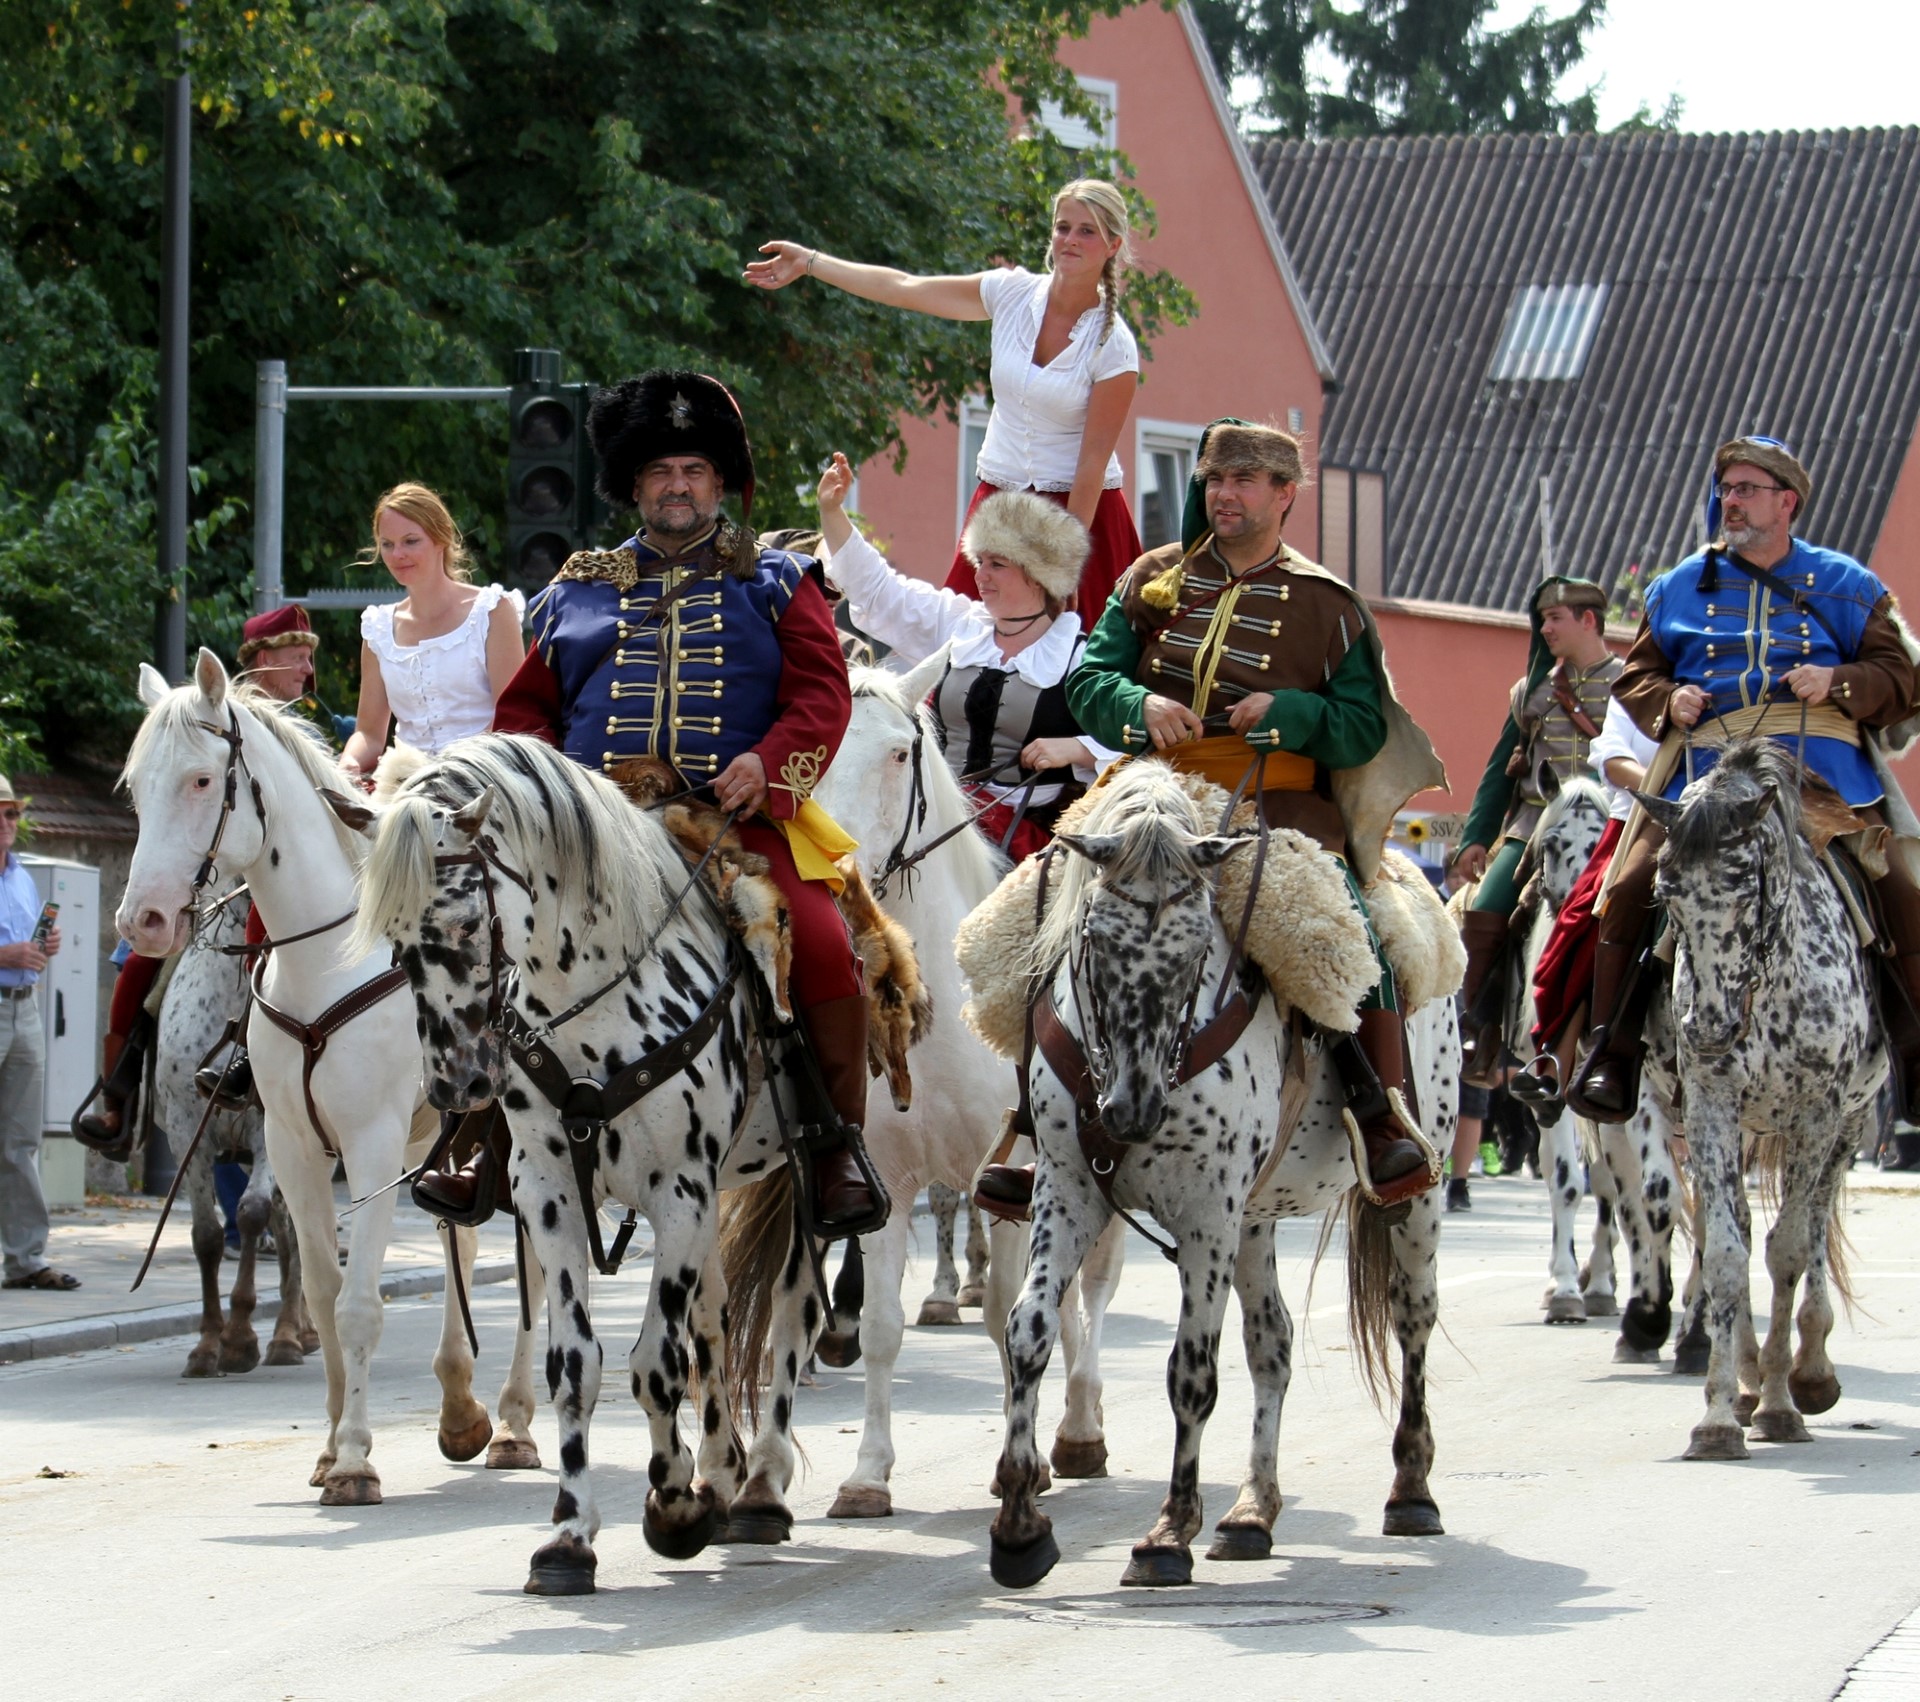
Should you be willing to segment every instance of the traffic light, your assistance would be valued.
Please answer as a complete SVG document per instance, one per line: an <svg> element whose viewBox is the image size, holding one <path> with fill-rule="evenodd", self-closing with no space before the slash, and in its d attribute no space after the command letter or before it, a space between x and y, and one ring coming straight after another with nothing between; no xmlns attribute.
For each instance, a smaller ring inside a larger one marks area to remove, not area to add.
<svg viewBox="0 0 1920 1702"><path fill-rule="evenodd" d="M593 460L584 429L593 385L560 383L561 355L556 349L517 349L509 401L508 508L508 577L513 584L528 592L545 586L574 550L592 546L603 515L593 493Z"/></svg>

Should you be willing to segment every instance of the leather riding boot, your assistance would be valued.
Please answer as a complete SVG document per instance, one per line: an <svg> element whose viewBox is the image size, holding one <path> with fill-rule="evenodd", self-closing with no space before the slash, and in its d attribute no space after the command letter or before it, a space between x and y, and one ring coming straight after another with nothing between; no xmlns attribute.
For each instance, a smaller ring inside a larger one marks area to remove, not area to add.
<svg viewBox="0 0 1920 1702"><path fill-rule="evenodd" d="M839 1122L842 1140L816 1139L812 1145L815 1226L831 1236L869 1233L885 1222L886 1206L876 1195L854 1153L862 1138L870 1073L867 1048L868 1004L864 994L820 1003L801 1012L832 1112Z"/></svg>
<svg viewBox="0 0 1920 1702"><path fill-rule="evenodd" d="M1440 1162L1415 1122L1406 1097L1404 1022L1398 1011L1379 1009L1362 1011L1357 1033L1338 1042L1331 1051L1346 1094L1345 1117L1363 1189L1381 1205L1392 1205L1432 1188L1440 1176Z"/></svg>
<svg viewBox="0 0 1920 1702"><path fill-rule="evenodd" d="M449 1152L463 1138L476 1142L470 1156L455 1168L423 1168L413 1182L411 1192L416 1204L438 1218L473 1228L486 1221L501 1204L511 1205L510 1192L504 1188L510 1132L504 1116L493 1104L462 1117L447 1147Z"/></svg>
<svg viewBox="0 0 1920 1702"><path fill-rule="evenodd" d="M196 1090L204 1097L214 1101L221 1110L241 1111L258 1104L250 1058L244 1043L236 1043L226 1064L211 1062L197 1071L195 1077Z"/></svg>
<svg viewBox="0 0 1920 1702"><path fill-rule="evenodd" d="M1627 1121L1638 1105L1642 1046L1639 1030L1645 1000L1628 984L1643 979L1632 974L1641 949L1638 943L1601 939L1596 944L1592 1007L1598 1015L1593 1049L1565 1091L1566 1104L1578 1115L1597 1122L1617 1123Z"/></svg>
<svg viewBox="0 0 1920 1702"><path fill-rule="evenodd" d="M1900 952L1885 963L1885 975L1899 984L1887 987L1881 1002L1889 1049L1893 1054L1902 1119L1914 1123L1916 1106L1920 1106L1920 953Z"/></svg>
<svg viewBox="0 0 1920 1702"><path fill-rule="evenodd" d="M132 1155L132 1133L125 1126L126 1107L131 1097L131 1082L124 1085L118 1080L122 1059L127 1047L127 1037L109 1031L103 1041L103 1065L97 1108L78 1118L72 1126L72 1133L80 1143L115 1161L123 1161Z"/></svg>
<svg viewBox="0 0 1920 1702"><path fill-rule="evenodd" d="M1024 1222L1030 1219L1036 1171L1036 1164L1014 1165L1001 1163L984 1166L976 1179L973 1201L980 1209L996 1216Z"/></svg>
<svg viewBox="0 0 1920 1702"><path fill-rule="evenodd" d="M1490 1071L1498 1065L1501 1043L1498 1016L1478 1016L1475 1009L1491 972L1501 960L1508 941L1509 918L1499 912L1468 910L1462 918L1462 937L1468 954L1461 1000L1463 1077L1470 1078Z"/></svg>

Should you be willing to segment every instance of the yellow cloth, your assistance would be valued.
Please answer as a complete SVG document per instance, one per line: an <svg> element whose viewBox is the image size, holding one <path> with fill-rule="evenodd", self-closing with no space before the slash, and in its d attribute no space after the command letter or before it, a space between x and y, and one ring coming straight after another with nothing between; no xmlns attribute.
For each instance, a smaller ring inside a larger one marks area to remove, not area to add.
<svg viewBox="0 0 1920 1702"><path fill-rule="evenodd" d="M1261 754L1237 734L1214 735L1176 745L1164 754L1170 765L1180 772L1195 774L1233 793L1251 765ZM1265 752L1264 787L1270 791L1311 791L1314 783L1316 765L1310 758L1288 751Z"/></svg>
<svg viewBox="0 0 1920 1702"><path fill-rule="evenodd" d="M805 880L826 882L837 897L842 891L846 880L835 866L836 860L855 851L859 846L820 805L809 798L801 801L793 818L776 820L775 824L786 838L798 873Z"/></svg>

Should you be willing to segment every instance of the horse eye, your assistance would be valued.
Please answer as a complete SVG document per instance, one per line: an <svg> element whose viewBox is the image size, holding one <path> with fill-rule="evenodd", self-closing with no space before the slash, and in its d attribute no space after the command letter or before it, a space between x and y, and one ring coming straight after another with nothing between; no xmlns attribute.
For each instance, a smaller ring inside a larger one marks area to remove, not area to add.
<svg viewBox="0 0 1920 1702"><path fill-rule="evenodd" d="M211 787L212 781L210 776L197 776L194 783L197 790L205 790Z"/></svg>
<svg viewBox="0 0 1920 1702"><path fill-rule="evenodd" d="M909 753L904 750L896 750L892 755L892 760L897 764L904 765L909 759Z"/></svg>

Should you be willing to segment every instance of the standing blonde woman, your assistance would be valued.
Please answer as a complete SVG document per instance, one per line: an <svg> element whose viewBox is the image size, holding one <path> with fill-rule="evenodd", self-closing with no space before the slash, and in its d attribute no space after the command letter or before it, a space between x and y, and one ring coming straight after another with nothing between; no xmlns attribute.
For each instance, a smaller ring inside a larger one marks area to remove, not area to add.
<svg viewBox="0 0 1920 1702"><path fill-rule="evenodd" d="M1046 271L1002 267L970 275L929 277L848 261L792 241L769 241L744 273L748 283L775 290L807 277L882 304L958 321L992 320L992 409L976 469L978 484L965 521L997 490L1031 490L1063 505L1090 532L1092 548L1079 582L1078 610L1089 627L1098 619L1114 583L1142 552L1115 451L1138 385L1139 359L1136 340L1118 312L1123 269L1129 258L1127 209L1118 189L1104 180L1084 179L1068 183L1055 197ZM962 549L956 551L946 588L975 595L974 567Z"/></svg>
<svg viewBox="0 0 1920 1702"><path fill-rule="evenodd" d="M522 593L494 584L474 586L462 537L442 499L424 484L404 483L383 494L373 513L373 543L365 560L378 559L408 594L398 603L368 606L362 613L362 672L356 727L341 758L342 768L359 777L371 772L385 747L389 728L396 720L399 739L432 754L458 739L490 730L494 702L523 660L522 622L525 603Z"/></svg>

